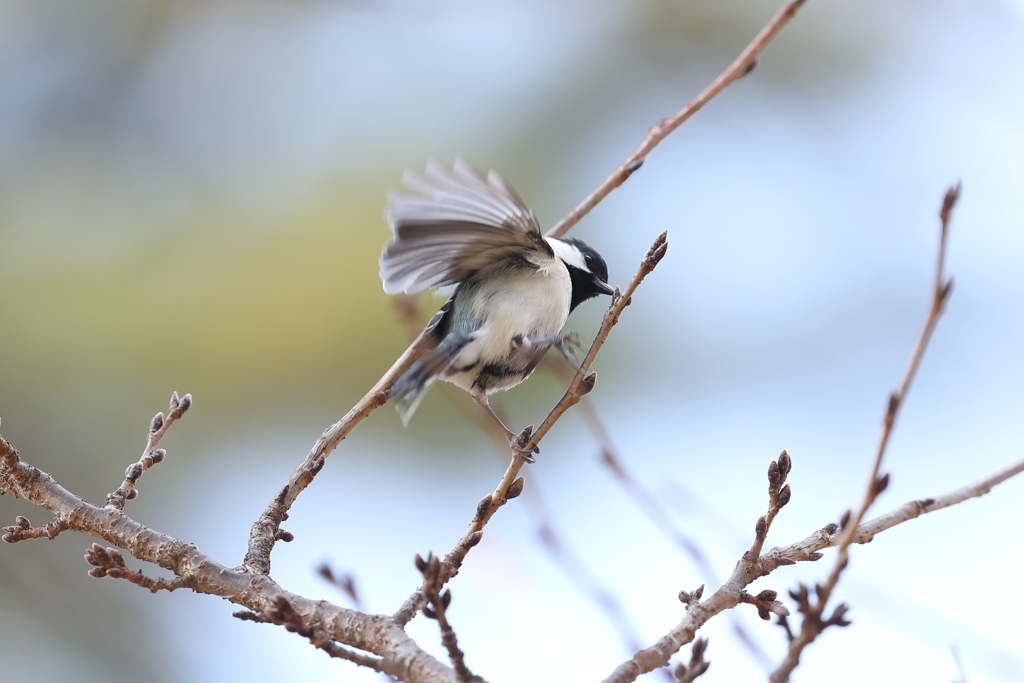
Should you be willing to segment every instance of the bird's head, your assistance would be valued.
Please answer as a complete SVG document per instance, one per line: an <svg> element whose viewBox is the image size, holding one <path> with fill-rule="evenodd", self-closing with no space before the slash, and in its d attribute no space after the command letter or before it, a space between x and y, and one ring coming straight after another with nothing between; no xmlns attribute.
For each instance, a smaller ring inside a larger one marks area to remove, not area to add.
<svg viewBox="0 0 1024 683"><path fill-rule="evenodd" d="M572 293L570 311L583 302L600 294L612 295L615 290L608 283L608 272L606 262L597 251L577 238L567 237L565 238L546 238L556 257L563 261L569 272L572 285Z"/></svg>

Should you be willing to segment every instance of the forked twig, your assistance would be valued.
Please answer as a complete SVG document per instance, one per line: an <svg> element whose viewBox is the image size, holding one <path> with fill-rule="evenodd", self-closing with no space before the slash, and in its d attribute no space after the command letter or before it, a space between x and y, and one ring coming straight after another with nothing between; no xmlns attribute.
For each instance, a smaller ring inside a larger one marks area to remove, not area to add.
<svg viewBox="0 0 1024 683"><path fill-rule="evenodd" d="M800 606L804 616L800 632L791 642L787 655L770 677L771 683L784 683L798 664L803 649L812 642L828 623L821 619L827 603L849 559L849 547L866 513L877 497L888 486L888 474L880 475L881 465L900 409L906 397L932 335L952 291L953 279L945 276L945 264L949 225L952 210L960 196L960 183L947 189L939 215L941 226L939 244L930 309L898 389L891 394L883 421L883 428L862 502L855 514L845 514L842 532L838 543L839 549L831 570L825 582L815 586L816 602ZM801 596L809 595L804 586L796 593Z"/></svg>
<svg viewBox="0 0 1024 683"><path fill-rule="evenodd" d="M663 232L654 242L643 259L636 274L624 293L616 292L592 344L565 393L534 432L529 426L520 436L518 445L522 450L511 449L512 457L507 469L492 494L488 494L479 503L475 514L462 538L443 560L440 577L442 585L456 575L470 549L480 542L484 527L497 510L513 497L510 493L521 469L526 462L523 452L530 452L567 410L593 389L596 382L596 373L590 372L591 366L612 328L617 322L624 308L631 303L631 297L645 277L656 267L667 251L667 232ZM423 605L424 595L422 588L409 597L394 615L399 624L406 624Z"/></svg>
<svg viewBox="0 0 1024 683"><path fill-rule="evenodd" d="M373 387L347 414L326 430L251 528L248 548L243 564L250 571L267 575L270 570L270 558L278 528L297 497L310 483L323 466L326 458L362 420L387 401L387 391L429 348L429 339L424 330ZM753 69L760 54L807 0L795 0L786 4L770 21L730 66L679 112L655 125L638 148L604 181L564 218L546 234L555 237L564 235L591 210L641 166L649 153L677 128L732 83L746 75Z"/></svg>

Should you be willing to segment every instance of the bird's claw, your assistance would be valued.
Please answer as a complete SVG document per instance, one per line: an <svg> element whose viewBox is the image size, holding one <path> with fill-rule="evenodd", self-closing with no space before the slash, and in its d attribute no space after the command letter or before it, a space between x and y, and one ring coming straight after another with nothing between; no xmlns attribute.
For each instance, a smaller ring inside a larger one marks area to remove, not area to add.
<svg viewBox="0 0 1024 683"><path fill-rule="evenodd" d="M581 337L579 333L575 331L570 331L562 334L554 343L556 347L562 354L570 364L576 365L576 359L578 355L583 349L583 345Z"/></svg>
<svg viewBox="0 0 1024 683"><path fill-rule="evenodd" d="M541 453L538 445L529 443L533 434L534 425L529 425L518 435L512 435L510 439L510 447L519 454L526 462L531 464L535 462L533 455Z"/></svg>

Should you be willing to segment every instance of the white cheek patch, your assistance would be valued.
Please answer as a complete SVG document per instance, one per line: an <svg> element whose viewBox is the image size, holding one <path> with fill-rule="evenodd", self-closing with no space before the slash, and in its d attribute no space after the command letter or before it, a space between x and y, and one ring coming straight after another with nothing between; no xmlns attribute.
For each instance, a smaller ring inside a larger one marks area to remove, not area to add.
<svg viewBox="0 0 1024 683"><path fill-rule="evenodd" d="M569 264L586 272L590 272L580 251L574 247L569 245L558 239L544 237L545 241L550 245L556 257Z"/></svg>

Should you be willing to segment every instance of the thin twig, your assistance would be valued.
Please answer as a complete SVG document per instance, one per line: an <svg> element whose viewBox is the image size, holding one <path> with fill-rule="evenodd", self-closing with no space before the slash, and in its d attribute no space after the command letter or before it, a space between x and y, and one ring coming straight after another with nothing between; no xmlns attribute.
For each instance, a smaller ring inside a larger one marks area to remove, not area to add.
<svg viewBox="0 0 1024 683"><path fill-rule="evenodd" d="M755 526L755 539L751 548L742 555L729 580L707 599L701 602L704 586L692 592L681 591L678 598L686 605L686 614L683 620L653 646L640 650L630 659L620 665L605 679L603 683L629 683L643 674L668 665L672 656L685 644L693 640L697 631L712 617L741 603L747 595L745 589L753 581L767 574L761 567L759 554L772 519L789 500L788 486L782 487L790 468L789 457L784 451L778 462L772 461L769 471L769 514L759 518ZM765 607L774 600L774 595L761 594L758 598L764 598Z"/></svg>
<svg viewBox="0 0 1024 683"><path fill-rule="evenodd" d="M287 513L299 494L308 486L323 467L328 456L357 426L377 408L387 403L387 390L429 349L429 336L424 330L403 353L367 394L363 396L349 412L324 432L304 459L290 477L288 482L277 494L251 528L248 549L242 565L251 572L266 575L270 570L270 557L281 522L287 517Z"/></svg>
<svg viewBox="0 0 1024 683"><path fill-rule="evenodd" d="M248 613L234 613L236 617L245 620L282 625L288 630L307 638L316 647L324 651L332 657L343 659L379 672L383 672L385 662L382 658L358 652L342 646L327 637L299 612L294 609L286 597L279 595L273 598L269 607L262 614ZM245 614L253 614L253 617L246 617Z"/></svg>
<svg viewBox="0 0 1024 683"><path fill-rule="evenodd" d="M277 529L297 497L310 483L323 466L325 460L348 434L376 409L386 403L388 390L430 346L430 339L424 330L373 387L347 414L324 432L307 455L251 528L248 548L243 564L250 571L265 574L270 572L270 558ZM568 232L576 223L641 166L647 155L679 126L732 83L750 72L754 67L759 55L796 13L806 0L794 0L783 7L727 69L693 100L676 114L656 124L633 154L574 209L548 232L548 236L561 236Z"/></svg>
<svg viewBox="0 0 1024 683"><path fill-rule="evenodd" d="M697 542L678 527L669 513L627 468L615 445L607 428L589 397L581 400L579 406L580 414L600 450L601 461L638 507L660 531L691 559L706 580L715 582L715 572L706 555ZM546 359L544 366L563 379L574 374L567 365L556 358Z"/></svg>
<svg viewBox="0 0 1024 683"><path fill-rule="evenodd" d="M123 579L147 589L154 593L162 590L173 591L181 588L188 587L188 580L183 577L176 577L170 580L159 578L155 579L144 575L141 571L128 569L120 552L113 548L105 548L94 542L90 549L85 553L85 560L94 567L88 572L90 576L97 578L107 577Z"/></svg>
<svg viewBox="0 0 1024 683"><path fill-rule="evenodd" d="M817 600L806 609L799 636L791 641L787 655L770 677L770 683L784 683L798 664L803 649L812 642L827 624L821 619L827 603L849 559L849 547L862 520L877 497L888 486L888 475L880 475L881 465L900 409L906 397L932 335L952 291L953 280L946 278L944 269L949 225L952 210L960 194L960 184L947 189L940 212L941 228L931 303L926 321L913 351L899 388L891 394L883 422L883 428L862 502L856 513L848 517L839 540L839 549L828 577L824 583L816 585ZM800 594L807 594L805 589Z"/></svg>
<svg viewBox="0 0 1024 683"><path fill-rule="evenodd" d="M197 593L215 595L262 615L279 599L286 600L322 642L335 641L379 655L384 672L403 680L415 680L421 683L454 683L454 671L421 649L389 616L366 614L334 605L324 600L312 600L287 591L267 576L251 574L243 569L227 567L205 554L196 546L146 527L119 510L94 505L64 488L48 474L20 459L16 450L0 435L0 493L25 499L51 512L71 530L86 533L129 552L138 560L151 563L173 572L181 583Z"/></svg>
<svg viewBox="0 0 1024 683"><path fill-rule="evenodd" d="M163 460L166 455L166 450L157 448L160 441L172 424L183 416L192 405L192 398L189 393L179 398L177 392L173 392L170 402L168 414L166 420L160 411L152 419L149 426L146 446L140 459L126 469L124 482L117 489L106 496L106 507L119 510L123 510L126 501L134 499L138 494L136 487L137 481L147 469Z"/></svg>
<svg viewBox="0 0 1024 683"><path fill-rule="evenodd" d="M455 670L459 683L472 683L483 680L473 674L466 664L463 651L459 648L456 635L447 618L447 609L451 601L451 592L447 589L442 595L440 591L443 586L440 576L441 570L441 561L431 553L425 561L418 553L415 558L416 565L424 577L423 588L427 603L421 608L426 617L437 620L442 637L442 643L448 652L450 660Z"/></svg>
<svg viewBox="0 0 1024 683"><path fill-rule="evenodd" d="M590 372L590 368L612 328L617 322L624 308L631 303L631 297L645 277L656 267L667 251L667 232L663 232L654 242L641 262L638 271L623 294L616 292L592 344L572 381L562 397L535 431L530 427L526 428L520 436L518 445L522 452L513 448L511 461L493 493L486 496L479 503L475 514L462 538L443 560L441 575L442 585L457 574L469 550L480 541L484 527L497 510L510 499L509 492L526 460L523 454L533 450L562 415L583 396L592 390L596 382L596 373ZM394 615L399 624L404 624L411 620L422 606L424 598L422 587L408 598Z"/></svg>
<svg viewBox="0 0 1024 683"><path fill-rule="evenodd" d="M62 520L54 520L41 527L32 527L30 522L26 517L18 515L15 525L3 527L4 534L2 540L9 543L14 543L24 540L44 538L51 540L70 527Z"/></svg>
<svg viewBox="0 0 1024 683"><path fill-rule="evenodd" d="M640 644L627 611L611 591L604 587L587 564L559 534L551 520L551 511L538 483L533 481L523 490L523 503L534 520L538 537L556 565L566 576L570 583L594 601L604 612L612 626L629 651L638 649ZM449 396L465 416L478 424L481 430L494 442L497 451L504 459L508 453L509 441L497 423L480 410L465 391L445 383ZM543 362L543 366L567 381L576 373L561 357L554 358L548 354ZM587 395L580 402L580 409L593 408ZM402 314L416 315L415 311L403 307ZM515 482L524 480L520 476Z"/></svg>
<svg viewBox="0 0 1024 683"><path fill-rule="evenodd" d="M651 128L647 136L637 149L608 177L575 208L546 234L551 237L559 237L565 234L611 192L626 181L634 172L640 168L651 151L678 127L731 84L750 73L756 65L759 55L793 17L806 0L795 0L786 4L733 62L728 68L724 71L695 98L673 116L664 119Z"/></svg>
<svg viewBox="0 0 1024 683"><path fill-rule="evenodd" d="M704 638L699 638L694 643L691 650L691 658L688 666L680 662L677 666L674 672L674 678L680 683L691 683L697 678L705 673L710 666L710 662L705 660L703 656L709 642Z"/></svg>
<svg viewBox="0 0 1024 683"><path fill-rule="evenodd" d="M840 544L841 536L837 524L830 524L802 540L787 546L773 548L752 562L745 556L738 562L731 577L709 599L688 601L687 612L683 620L653 645L636 653L634 657L617 667L603 683L628 683L643 674L668 664L671 657L684 645L693 640L697 631L714 616L739 604L746 587L759 578L766 576L780 567L792 565L802 561L815 561L823 558L819 551ZM855 543L867 543L878 533L921 515L983 495L999 484L1024 471L1024 459L973 483L938 496L908 503L858 527L853 537Z"/></svg>
<svg viewBox="0 0 1024 683"><path fill-rule="evenodd" d="M685 533L675 522L667 510L627 467L593 402L588 396L580 401L579 408L583 420L599 447L601 460L637 506L648 518L656 528L692 560L703 579L709 584L718 585L721 579L697 541ZM768 655L759 645L739 619L734 617L732 625L737 637L756 659L767 667L769 663ZM550 357L545 359L543 366L562 378L573 374L566 363ZM498 436L505 440L501 433L497 432Z"/></svg>
<svg viewBox="0 0 1024 683"><path fill-rule="evenodd" d="M861 544L870 542L878 533L925 514L958 504L971 498L980 497L991 491L995 486L1024 471L1024 458L982 479L937 497L911 501L891 511L860 525L853 535L851 542ZM839 538L833 545L838 544Z"/></svg>
<svg viewBox="0 0 1024 683"><path fill-rule="evenodd" d="M353 606L360 611L365 611L362 599L357 589L354 575L348 572L337 574L327 562L322 562L317 568L317 574L327 582L341 591L350 599Z"/></svg>

